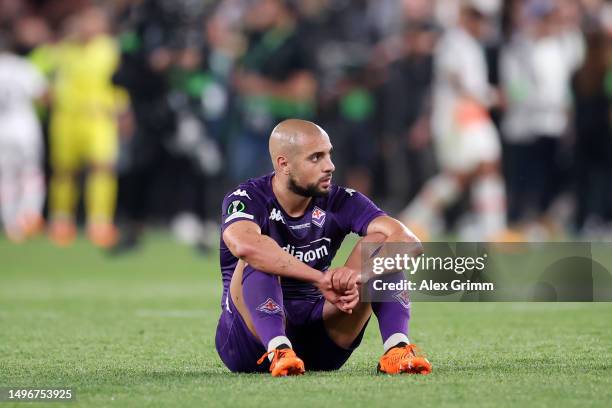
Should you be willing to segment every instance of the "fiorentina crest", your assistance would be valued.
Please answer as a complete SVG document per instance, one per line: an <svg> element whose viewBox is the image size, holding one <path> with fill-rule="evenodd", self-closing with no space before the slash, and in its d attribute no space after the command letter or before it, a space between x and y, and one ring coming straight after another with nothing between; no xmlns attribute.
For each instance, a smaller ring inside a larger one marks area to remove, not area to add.
<svg viewBox="0 0 612 408"><path fill-rule="evenodd" d="M392 296L406 309L410 309L411 304L408 290L404 290L402 291L397 292Z"/></svg>
<svg viewBox="0 0 612 408"><path fill-rule="evenodd" d="M322 227L325 221L326 213L322 210L319 208L315 206L312 213L312 223L319 227Z"/></svg>
<svg viewBox="0 0 612 408"><path fill-rule="evenodd" d="M282 309L281 308L273 299L269 298L267 298L262 304L257 307L257 310L268 314L275 314L280 313Z"/></svg>

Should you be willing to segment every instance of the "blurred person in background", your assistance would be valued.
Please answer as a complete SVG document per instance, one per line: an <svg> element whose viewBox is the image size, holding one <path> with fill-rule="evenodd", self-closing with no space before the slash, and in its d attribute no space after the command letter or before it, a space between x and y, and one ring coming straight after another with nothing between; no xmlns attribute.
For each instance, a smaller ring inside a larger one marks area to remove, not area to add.
<svg viewBox="0 0 612 408"><path fill-rule="evenodd" d="M215 172L220 166L215 144L207 139L202 118L208 111L203 106L202 96L214 81L205 72L203 33L205 2L159 0L129 1L121 11L121 63L114 77L115 83L125 88L129 94L131 113L125 120L129 125L125 131L123 173L120 182L120 211L123 218L120 240L111 249L112 254L119 255L136 248L140 242L146 219L151 215L153 203L160 191L164 193L163 206L172 213L186 211L200 213L194 208L201 205L201 170ZM170 206L167 200L168 193L174 195ZM164 180L170 183L164 191Z"/></svg>
<svg viewBox="0 0 612 408"><path fill-rule="evenodd" d="M372 61L374 46L383 36L381 19L390 3L365 0L351 1L327 1L305 1L302 7L308 27L303 30L307 43L307 50L315 66L319 86L317 98L317 116L322 125L335 135L336 152L335 157L339 167L338 176L347 186L369 194L375 186L372 181L380 149L380 139L377 130L377 87L382 84L382 79ZM318 5L318 11L314 13L314 5Z"/></svg>
<svg viewBox="0 0 612 408"><path fill-rule="evenodd" d="M223 182L221 172L224 162L220 148L228 128L229 100L228 79L233 62L229 56L214 47L225 47L216 36L222 35L215 30L224 30L214 16L207 21L207 38L214 41L208 41L202 36L200 46L185 50L183 57L173 64L169 72L171 90L169 95L173 108L177 113L177 133L170 146L175 159L176 180L174 184L177 203L171 224L173 232L179 240L188 244L196 244L201 249L210 249L218 244L217 208L210 207L216 198L221 200L219 185Z"/></svg>
<svg viewBox="0 0 612 408"><path fill-rule="evenodd" d="M24 1L20 0L0 0L0 30L4 32L9 32L12 27L14 21L21 15L26 12L26 5Z"/></svg>
<svg viewBox="0 0 612 408"><path fill-rule="evenodd" d="M575 73L572 82L574 113L574 126L576 134L575 163L575 190L576 210L574 224L575 230L587 237L598 238L609 237L612 230L612 190L609 185L612 178L612 30L606 32L601 23L588 16L586 22L586 48L584 65Z"/></svg>
<svg viewBox="0 0 612 408"><path fill-rule="evenodd" d="M13 27L13 31L15 38L15 48L18 54L28 59L38 70L49 84L52 80L52 75L54 62L54 33L44 18L38 15L34 15L26 14L15 21ZM42 151L42 157L45 185L48 185L51 171L49 160L49 131L50 111L52 107L49 98L50 94L47 92L44 99L36 102L35 106L42 133L43 144ZM45 206L42 213L46 214L48 207L48 200L45 200Z"/></svg>
<svg viewBox="0 0 612 408"><path fill-rule="evenodd" d="M530 0L523 3L521 24L503 50L500 65L502 87L506 101L502 127L507 149L507 159L509 202L508 218L511 225L523 228L534 239L554 233L561 226L555 226L548 212L554 199L560 191L564 180L569 178L562 173L562 141L568 132L569 116L571 106L570 83L573 73L581 63L583 51L582 37L576 24L564 21L559 2L552 0Z"/></svg>
<svg viewBox="0 0 612 408"><path fill-rule="evenodd" d="M398 44L389 44L388 48L397 48L390 56L386 80L382 88L382 131L385 138L385 145L382 153L385 157L388 190L389 198L393 200L390 204L397 208L415 197L425 181L435 172L435 162L432 156L430 130L431 98L431 89L433 69L433 50L438 37L438 28L428 16L423 19L406 21L403 33L395 38ZM404 173L407 177L395 177Z"/></svg>
<svg viewBox="0 0 612 408"><path fill-rule="evenodd" d="M524 0L514 0L507 8L507 16L506 40L502 45L499 64L500 78L500 84L504 97L504 109L501 127L504 141L506 172L506 185L508 196L508 221L511 226L519 224L524 215L525 201L528 195L533 195L538 192L533 191L529 179L534 176L532 167L537 159L534 154L529 154L533 141L533 136L529 128L529 121L538 120L531 115L528 94L532 99L535 92L531 68L528 64L527 20L529 15L526 11Z"/></svg>
<svg viewBox="0 0 612 408"><path fill-rule="evenodd" d="M298 30L295 9L286 0L254 0L244 16L244 33L247 45L244 54L239 58L233 80L233 87L237 95L237 106L239 126L229 143L228 150L231 175L235 182L272 170L267 159L267 138L275 124L287 118L312 119L315 112L315 98L317 86L310 60L304 48L303 38Z"/></svg>
<svg viewBox="0 0 612 408"><path fill-rule="evenodd" d="M15 44L15 52L22 56L30 56L38 47L51 41L52 35L50 28L43 18L35 15L24 15L15 21L12 28L14 34Z"/></svg>
<svg viewBox="0 0 612 408"><path fill-rule="evenodd" d="M0 34L0 212L2 224L7 237L14 242L19 242L39 232L43 227L42 209L45 195L42 167L43 149L42 133L34 107L34 101L42 97L46 89L46 81L40 72L27 60L11 52L7 35Z"/></svg>
<svg viewBox="0 0 612 408"><path fill-rule="evenodd" d="M89 6L68 19L66 37L56 46L54 63L53 106L50 128L51 165L53 173L50 188L50 214L51 222L49 236L54 243L61 246L69 245L76 237L75 206L77 202L77 173L86 165L88 171L85 196L88 238L96 245L102 247L112 246L117 236L113 222L116 200L117 181L114 168L118 152L117 125L116 117L121 105L118 90L112 85L111 78L118 64L119 55L117 46L108 33L109 23L104 10Z"/></svg>
<svg viewBox="0 0 612 408"><path fill-rule="evenodd" d="M487 17L491 12L486 1L476 0L462 1L458 25L454 28L447 30L436 46L435 57L432 116L432 126L437 158L442 172L429 180L416 198L401 214L401 220L412 227L419 236L429 236L435 227L440 211L455 201L463 190L471 185L471 197L476 220L470 239L500 239L505 230L505 195L504 184L499 172L501 153L500 141L487 109L498 102L497 94L488 82L488 74L483 47L478 41L486 35Z"/></svg>

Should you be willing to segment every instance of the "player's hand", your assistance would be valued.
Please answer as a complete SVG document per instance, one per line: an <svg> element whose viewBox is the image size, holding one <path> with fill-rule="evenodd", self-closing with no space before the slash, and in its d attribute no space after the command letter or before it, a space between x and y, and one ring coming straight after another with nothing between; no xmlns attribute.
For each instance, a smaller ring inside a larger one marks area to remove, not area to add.
<svg viewBox="0 0 612 408"><path fill-rule="evenodd" d="M345 312L351 314L353 309L356 307L359 302L359 288L357 285L355 288L349 291L345 292L345 294L339 297L339 301L336 305L340 310Z"/></svg>
<svg viewBox="0 0 612 408"><path fill-rule="evenodd" d="M331 279L332 287L336 292L340 294L344 294L349 291L351 291L357 287L357 285L361 283L361 277L359 273L355 270L342 266L344 267L333 268L327 271L331 276L330 279Z"/></svg>
<svg viewBox="0 0 612 408"><path fill-rule="evenodd" d="M342 267L327 270L316 284L317 288L322 293L326 300L333 304L340 310L346 313L352 313L352 309L356 306L359 300L359 289L358 284L360 280L359 274L348 268Z"/></svg>
<svg viewBox="0 0 612 408"><path fill-rule="evenodd" d="M333 290L333 286L331 280L331 274L327 270L321 277L315 284L315 285L324 297L328 301L333 304L335 304L339 301L340 295Z"/></svg>

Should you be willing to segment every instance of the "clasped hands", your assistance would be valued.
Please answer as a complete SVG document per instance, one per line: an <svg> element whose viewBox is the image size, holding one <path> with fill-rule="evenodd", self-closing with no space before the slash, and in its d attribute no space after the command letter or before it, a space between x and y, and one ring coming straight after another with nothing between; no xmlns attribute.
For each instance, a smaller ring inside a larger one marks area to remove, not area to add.
<svg viewBox="0 0 612 408"><path fill-rule="evenodd" d="M361 277L358 271L342 266L343 267L331 268L326 271L316 285L326 299L340 310L350 315L359 302L359 290L361 283Z"/></svg>

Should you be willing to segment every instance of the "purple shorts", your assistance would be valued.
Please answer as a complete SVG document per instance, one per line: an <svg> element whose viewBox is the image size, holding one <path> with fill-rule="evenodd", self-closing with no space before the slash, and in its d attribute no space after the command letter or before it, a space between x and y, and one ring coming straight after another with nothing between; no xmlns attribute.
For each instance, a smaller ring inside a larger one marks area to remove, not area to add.
<svg viewBox="0 0 612 408"><path fill-rule="evenodd" d="M341 348L330 338L324 326L322 315L323 307L325 301L322 297L317 300L284 300L284 307L286 319L286 334L292 344L294 351L304 361L306 370L315 371L326 371L339 369L348 359L354 350L361 342L367 323L361 331L349 349ZM249 330L229 297L229 311L224 307L218 323L215 342L219 356L226 366L233 372L267 372L269 368L269 360L265 359L261 365L257 365L257 361L267 349L262 344Z"/></svg>

